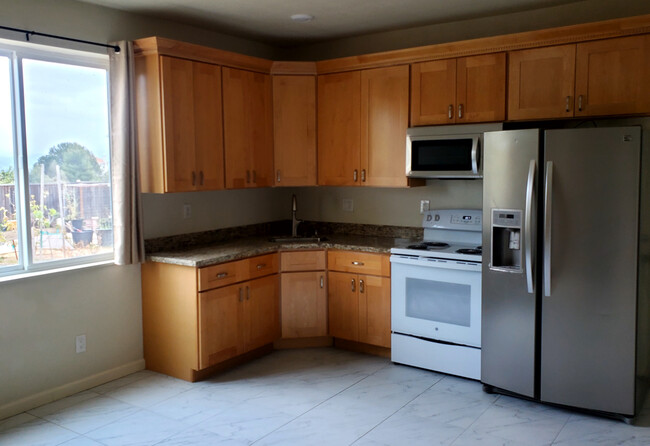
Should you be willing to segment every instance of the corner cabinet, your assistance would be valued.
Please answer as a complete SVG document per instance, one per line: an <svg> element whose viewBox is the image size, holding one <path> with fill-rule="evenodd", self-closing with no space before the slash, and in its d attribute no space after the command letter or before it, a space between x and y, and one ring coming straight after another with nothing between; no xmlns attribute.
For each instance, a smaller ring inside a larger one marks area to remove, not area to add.
<svg viewBox="0 0 650 446"><path fill-rule="evenodd" d="M270 254L202 268L148 262L142 265L143 309L143 332L144 354L147 369L190 381L198 380L204 371L230 360L235 360L266 346L272 347L272 343L280 337L278 254Z"/></svg>
<svg viewBox="0 0 650 446"><path fill-rule="evenodd" d="M515 120L644 114L650 109L650 90L645 86L650 75L650 36L644 35L604 40L511 52L509 56L509 89L508 120Z"/></svg>
<svg viewBox="0 0 650 446"><path fill-rule="evenodd" d="M352 251L328 251L328 262L329 333L333 337L381 347L390 348L391 325L390 274L389 255L367 253Z"/></svg>
<svg viewBox="0 0 650 446"><path fill-rule="evenodd" d="M138 147L140 162L142 191L157 193L224 189L224 178L222 126L221 66L156 54L148 54L135 57L136 95L136 112L138 124Z"/></svg>
<svg viewBox="0 0 650 446"><path fill-rule="evenodd" d="M428 125L501 121L505 119L506 61L505 52L454 59L446 59L412 64L411 125L415 126Z"/></svg>
<svg viewBox="0 0 650 446"><path fill-rule="evenodd" d="M230 189L273 186L273 138L271 80L268 74L223 67L223 99L226 187Z"/></svg>

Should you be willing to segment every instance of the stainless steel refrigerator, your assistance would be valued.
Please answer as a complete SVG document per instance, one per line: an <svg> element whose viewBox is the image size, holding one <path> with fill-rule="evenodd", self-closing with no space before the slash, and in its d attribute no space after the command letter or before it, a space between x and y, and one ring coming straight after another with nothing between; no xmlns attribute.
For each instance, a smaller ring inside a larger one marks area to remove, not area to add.
<svg viewBox="0 0 650 446"><path fill-rule="evenodd" d="M488 391L503 391L546 402L631 417L637 414L644 390L637 378L643 377L647 368L646 342L638 335L647 336L647 317L637 319L639 300L639 240L641 157L641 127L600 128L548 130L516 130L485 133L484 142L482 317L482 347L481 380Z"/></svg>

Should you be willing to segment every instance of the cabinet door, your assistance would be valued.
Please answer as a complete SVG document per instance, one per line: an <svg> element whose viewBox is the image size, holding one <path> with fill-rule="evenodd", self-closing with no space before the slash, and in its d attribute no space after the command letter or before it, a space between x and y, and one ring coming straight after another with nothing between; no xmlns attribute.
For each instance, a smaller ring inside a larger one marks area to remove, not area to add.
<svg viewBox="0 0 650 446"><path fill-rule="evenodd" d="M224 188L223 131L222 114L221 77L221 67L211 64L194 62L193 71L195 139L196 157L195 155L196 188L202 190L216 190Z"/></svg>
<svg viewBox="0 0 650 446"><path fill-rule="evenodd" d="M273 79L273 113L274 135L275 186L311 186L316 185L316 76L276 75Z"/></svg>
<svg viewBox="0 0 650 446"><path fill-rule="evenodd" d="M243 344L241 336L244 302L243 286L238 284L199 293L199 365L201 369L231 358L243 353Z"/></svg>
<svg viewBox="0 0 650 446"><path fill-rule="evenodd" d="M408 124L409 100L409 69L407 65L361 71L361 184L371 186L408 186L405 171L405 151L404 140Z"/></svg>
<svg viewBox="0 0 650 446"><path fill-rule="evenodd" d="M503 121L505 117L506 53L491 54L461 58L457 59L457 82L456 123L464 123L498 121Z"/></svg>
<svg viewBox="0 0 650 446"><path fill-rule="evenodd" d="M196 185L195 158L195 130L194 77L193 62L188 60L165 56L161 56L161 79L164 144L165 192L178 192L194 190Z"/></svg>
<svg viewBox="0 0 650 446"><path fill-rule="evenodd" d="M260 187L272 185L273 162L272 147L272 117L270 75L223 67L223 94L226 188Z"/></svg>
<svg viewBox="0 0 650 446"><path fill-rule="evenodd" d="M560 118L573 116L573 105L576 45L559 46L517 51L509 53L508 120L528 119Z"/></svg>
<svg viewBox="0 0 650 446"><path fill-rule="evenodd" d="M411 126L455 123L456 83L456 59L448 59L412 64Z"/></svg>
<svg viewBox="0 0 650 446"><path fill-rule="evenodd" d="M358 293L358 276L354 274L329 271L328 276L328 298L329 320L329 333L331 336L354 341L358 341L359 337L359 316Z"/></svg>
<svg viewBox="0 0 650 446"><path fill-rule="evenodd" d="M650 90L647 85L650 74L650 36L635 36L577 44L576 60L576 93L575 116L630 114L647 112L650 105Z"/></svg>
<svg viewBox="0 0 650 446"><path fill-rule="evenodd" d="M369 276L359 276L359 341L365 343L390 348L391 330L391 310L390 279L385 277Z"/></svg>
<svg viewBox="0 0 650 446"><path fill-rule="evenodd" d="M279 280L278 275L274 275L246 282L242 285L245 290L244 332L245 350L249 351L273 342L280 337L279 312Z"/></svg>
<svg viewBox="0 0 650 446"><path fill-rule="evenodd" d="M318 76L318 185L359 185L360 171L360 90L361 74L357 71L323 75Z"/></svg>
<svg viewBox="0 0 650 446"><path fill-rule="evenodd" d="M283 273L281 277L281 290L282 300L281 304L282 338L292 338L326 336L328 331L327 322L327 295L325 274L323 270L313 272L301 272Z"/></svg>

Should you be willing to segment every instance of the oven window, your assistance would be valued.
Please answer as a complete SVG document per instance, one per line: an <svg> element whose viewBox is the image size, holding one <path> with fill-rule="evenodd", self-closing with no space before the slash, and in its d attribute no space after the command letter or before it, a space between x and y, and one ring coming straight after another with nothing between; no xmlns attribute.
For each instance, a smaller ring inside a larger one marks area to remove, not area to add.
<svg viewBox="0 0 650 446"><path fill-rule="evenodd" d="M430 140L412 141L412 170L417 171L463 171L472 169L472 164L471 153L473 141L470 137L466 139Z"/></svg>
<svg viewBox="0 0 650 446"><path fill-rule="evenodd" d="M468 327L470 326L471 303L471 287L468 285L411 278L406 278L406 316L414 318Z"/></svg>

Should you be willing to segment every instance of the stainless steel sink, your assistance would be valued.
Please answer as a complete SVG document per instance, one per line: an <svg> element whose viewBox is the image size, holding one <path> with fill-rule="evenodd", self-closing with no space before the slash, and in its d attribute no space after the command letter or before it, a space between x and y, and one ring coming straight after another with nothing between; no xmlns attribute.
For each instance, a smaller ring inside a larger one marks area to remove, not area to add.
<svg viewBox="0 0 650 446"><path fill-rule="evenodd" d="M282 237L273 237L269 239L271 242L286 243L315 243L320 242L325 240L321 237L302 237L298 236L294 237L290 236L286 236Z"/></svg>

